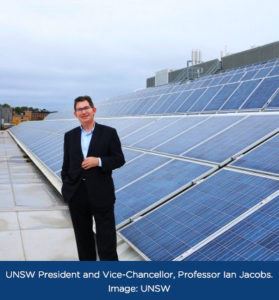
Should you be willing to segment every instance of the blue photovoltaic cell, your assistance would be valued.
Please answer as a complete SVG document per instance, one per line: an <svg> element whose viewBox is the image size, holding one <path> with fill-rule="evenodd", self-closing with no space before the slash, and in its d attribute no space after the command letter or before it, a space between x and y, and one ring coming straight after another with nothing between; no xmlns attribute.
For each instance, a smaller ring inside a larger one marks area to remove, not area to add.
<svg viewBox="0 0 279 300"><path fill-rule="evenodd" d="M159 95L159 97L157 97L146 110L144 113L145 114L154 114L156 109L160 104L161 103L161 99L164 98L164 95Z"/></svg>
<svg viewBox="0 0 279 300"><path fill-rule="evenodd" d="M262 108L264 105L277 89L278 89L279 85L279 76L275 77L273 77L264 79L264 80L254 92L247 100L241 108L241 109Z"/></svg>
<svg viewBox="0 0 279 300"><path fill-rule="evenodd" d="M186 83L177 85L174 90L176 92L181 92L181 91L183 92L188 90L191 89L192 84L188 82Z"/></svg>
<svg viewBox="0 0 279 300"><path fill-rule="evenodd" d="M132 133L133 132L146 125L153 122L156 119L154 118L136 118L131 121L131 119L125 119L121 120L118 124L117 130L120 137L120 138ZM103 124L107 124L107 123L102 121ZM115 127L117 126L112 126Z"/></svg>
<svg viewBox="0 0 279 300"><path fill-rule="evenodd" d="M221 89L221 86L215 86L207 89L201 97L197 100L189 110L191 112L198 112L203 110L204 108L218 91Z"/></svg>
<svg viewBox="0 0 279 300"><path fill-rule="evenodd" d="M39 156L40 160L46 165L48 166L59 160L62 160L62 154L61 156L63 149L63 144L61 141L61 144L57 145L55 145L54 151L50 152L50 154L46 156L44 152L43 155L41 155ZM48 151L52 146L50 145L47 149L46 147L46 151Z"/></svg>
<svg viewBox="0 0 279 300"><path fill-rule="evenodd" d="M234 93L227 101L221 109L222 110L234 110L239 109L239 108L242 104L253 91L259 83L261 81L258 79L259 80L254 80L242 82L241 84Z"/></svg>
<svg viewBox="0 0 279 300"><path fill-rule="evenodd" d="M187 261L279 261L279 197L277 197L233 227L183 260Z"/></svg>
<svg viewBox="0 0 279 300"><path fill-rule="evenodd" d="M172 92L180 92L182 88L184 85L185 84L178 84L174 86L173 87L171 91Z"/></svg>
<svg viewBox="0 0 279 300"><path fill-rule="evenodd" d="M38 150L34 150L33 152L42 160L44 161L45 159L51 155L55 154L58 150L61 154L61 152L63 148L63 136L61 135L60 137L56 137L56 136L53 137L49 136L49 139L47 143L44 143L42 147L38 148Z"/></svg>
<svg viewBox="0 0 279 300"><path fill-rule="evenodd" d="M183 105L179 107L178 112L184 112L188 111L188 110L199 97L204 93L205 89L206 88L204 88L195 90L194 91L187 99L183 104Z"/></svg>
<svg viewBox="0 0 279 300"><path fill-rule="evenodd" d="M201 116L203 117L198 116L200 117L184 117L179 120L179 121L172 125L162 129L153 134L148 136L144 139L134 144L133 146L142 148L150 150L159 145L174 137L178 134L185 130L186 130L202 122L208 118L208 117Z"/></svg>
<svg viewBox="0 0 279 300"><path fill-rule="evenodd" d="M156 96L149 98L149 101L144 105L143 106L143 107L138 109L137 113L138 115L147 114L147 113L152 106L153 108L154 103L159 103L157 102L159 97L160 96Z"/></svg>
<svg viewBox="0 0 279 300"><path fill-rule="evenodd" d="M272 76L279 75L279 66L277 66L275 67L274 68L270 73L269 76Z"/></svg>
<svg viewBox="0 0 279 300"><path fill-rule="evenodd" d="M214 76L211 75L210 78L209 82L207 82L206 87L212 87L210 86L215 85L213 84L215 80Z"/></svg>
<svg viewBox="0 0 279 300"><path fill-rule="evenodd" d="M60 157L60 160L58 160L54 163L51 165L49 165L50 169L54 172L58 172L57 171L61 170L62 166L62 160Z"/></svg>
<svg viewBox="0 0 279 300"><path fill-rule="evenodd" d="M134 107L133 111L133 115L140 115L140 111L141 111L145 112L146 108L150 106L152 102L150 99L153 97L145 97L147 98L140 99L139 104L138 106L137 104L136 110Z"/></svg>
<svg viewBox="0 0 279 300"><path fill-rule="evenodd" d="M271 71L272 67L267 67L269 68L264 68L259 70L258 72L254 77L254 79L258 78L262 78L267 76L270 71Z"/></svg>
<svg viewBox="0 0 279 300"><path fill-rule="evenodd" d="M279 189L279 182L275 180L245 174L226 170L222 170L209 178L200 184L194 187L152 212L135 222L120 231L122 235L151 260L172 260L179 256L224 226L274 192Z"/></svg>
<svg viewBox="0 0 279 300"><path fill-rule="evenodd" d="M133 109L132 109L130 114L134 115L138 115L139 110L145 105L146 101L146 99L144 98L142 98L138 100L137 105L134 105Z"/></svg>
<svg viewBox="0 0 279 300"><path fill-rule="evenodd" d="M244 72L240 72L236 74L232 76L232 77L229 82L229 83L238 82L241 80L244 74Z"/></svg>
<svg viewBox="0 0 279 300"><path fill-rule="evenodd" d="M130 183L140 177L144 175L148 172L153 171L154 169L170 160L169 158L163 157L157 155L149 154L145 154L143 155L138 157L131 162L130 163L126 163L125 167L118 169L114 170L113 174L114 180L114 182L116 190Z"/></svg>
<svg viewBox="0 0 279 300"><path fill-rule="evenodd" d="M192 128L188 128L185 132L156 147L155 150L157 151L179 155L183 154L186 151L202 142L211 136L217 133L225 128L242 119L243 116L214 116L202 122L198 125Z"/></svg>
<svg viewBox="0 0 279 300"><path fill-rule="evenodd" d="M254 76L258 71L257 68L256 70L252 70L248 71L247 72L243 77L241 80L243 81L252 79Z"/></svg>
<svg viewBox="0 0 279 300"><path fill-rule="evenodd" d="M279 91L272 100L270 104L269 103L268 108L278 108L279 106Z"/></svg>
<svg viewBox="0 0 279 300"><path fill-rule="evenodd" d="M98 123L102 124L116 128L118 133L120 137L123 137L137 130L143 126L147 126L155 120L156 120L156 117L151 117L147 118L143 117L134 117L132 120L130 116L125 118L113 119L107 118L109 119L98 119ZM133 122L130 121L133 120Z"/></svg>
<svg viewBox="0 0 279 300"><path fill-rule="evenodd" d="M218 75L214 77L213 80L212 82L211 80L210 86L217 85L219 85L222 80L223 80L223 76L218 76Z"/></svg>
<svg viewBox="0 0 279 300"><path fill-rule="evenodd" d="M51 138L56 139L60 137L63 139L63 133L68 130L76 126L75 122L68 121L67 123L60 121L50 121L46 122L36 121L30 122L25 122L17 126L10 129L23 143L27 145L27 147L31 149L36 148L36 145L42 146L42 142L46 144L51 142Z"/></svg>
<svg viewBox="0 0 279 300"><path fill-rule="evenodd" d="M192 92L193 91L186 90L188 91L184 91L178 96L177 97L172 103L171 102L169 106L166 110L166 111L172 113L170 112L175 112L189 96Z"/></svg>
<svg viewBox="0 0 279 300"><path fill-rule="evenodd" d="M55 157L54 155L53 157L53 155L48 157L44 162L47 164L45 165L51 166L59 160L61 160L61 155L60 156L58 152ZM59 152L61 153L61 151Z"/></svg>
<svg viewBox="0 0 279 300"><path fill-rule="evenodd" d="M44 120L49 120L66 119L72 119L74 117L73 114L73 110L67 109L66 108L63 112L61 111L56 112L54 113L50 113L50 114L46 116Z"/></svg>
<svg viewBox="0 0 279 300"><path fill-rule="evenodd" d="M212 82L212 78L208 78L210 79L203 80L203 81L200 87L207 87L210 82L211 80Z"/></svg>
<svg viewBox="0 0 279 300"><path fill-rule="evenodd" d="M160 107L166 102L164 101L168 101L168 99L174 94L164 94L166 95L161 95L159 99L155 103L152 107L151 106L148 112L150 114L155 114L160 112Z"/></svg>
<svg viewBox="0 0 279 300"><path fill-rule="evenodd" d="M232 77L232 75L226 75L228 76L224 76L223 79L218 83L221 84L226 84Z"/></svg>
<svg viewBox="0 0 279 300"><path fill-rule="evenodd" d="M116 223L118 224L131 217L146 208L179 189L210 169L210 167L194 163L177 160L171 160L168 164L132 184L116 193L117 200L115 204L116 212Z"/></svg>
<svg viewBox="0 0 279 300"><path fill-rule="evenodd" d="M246 168L267 172L274 173L279 175L279 135L277 135L270 139L259 146L233 163L233 165Z"/></svg>
<svg viewBox="0 0 279 300"><path fill-rule="evenodd" d="M144 154L140 153L142 152L135 151L128 149L123 149L123 151L126 163L135 158Z"/></svg>
<svg viewBox="0 0 279 300"><path fill-rule="evenodd" d="M179 118L161 118L155 120L147 126L140 128L140 130L136 130L133 134L131 134L125 138L124 138L120 141L125 145L130 146L145 138L145 137L155 133L162 128L164 128L172 125Z"/></svg>
<svg viewBox="0 0 279 300"><path fill-rule="evenodd" d="M188 151L183 154L186 157L192 157L208 161L221 163L232 156L236 154L258 140L264 137L264 136L278 128L279 124L279 120L278 116L262 116L252 115L238 123L222 133L217 135L211 139L203 143L199 146L192 149L193 150Z"/></svg>
<svg viewBox="0 0 279 300"><path fill-rule="evenodd" d="M120 109L118 111L118 115L122 115L123 116L128 115L131 110L134 106L134 102L133 100L131 101L126 101L122 103ZM112 103L111 107L108 112L108 115L114 114L114 110L113 105Z"/></svg>
<svg viewBox="0 0 279 300"><path fill-rule="evenodd" d="M200 88L202 83L201 80L198 79L190 83L192 84L191 88L193 89L197 89Z"/></svg>
<svg viewBox="0 0 279 300"><path fill-rule="evenodd" d="M204 111L211 111L218 110L225 102L235 90L238 87L239 83L232 83L234 84L229 84L224 86L218 93L210 102L204 109Z"/></svg>
<svg viewBox="0 0 279 300"><path fill-rule="evenodd" d="M142 156L143 154L142 152L136 151L129 149L123 148L123 150L122 148L125 159L126 163L136 158L137 157Z"/></svg>
<svg viewBox="0 0 279 300"><path fill-rule="evenodd" d="M127 109L125 111L125 115L130 115L134 114L138 107L140 107L142 99L137 99L132 101L131 101L127 107ZM123 109L120 110L123 111Z"/></svg>
<svg viewBox="0 0 279 300"><path fill-rule="evenodd" d="M171 105L170 104L174 102L177 97L178 97L179 93L172 93L174 94L169 94L168 97L165 98L163 102L161 99L160 103L161 102L158 106L155 112L153 112L157 114L164 113L166 110L167 112L167 108Z"/></svg>

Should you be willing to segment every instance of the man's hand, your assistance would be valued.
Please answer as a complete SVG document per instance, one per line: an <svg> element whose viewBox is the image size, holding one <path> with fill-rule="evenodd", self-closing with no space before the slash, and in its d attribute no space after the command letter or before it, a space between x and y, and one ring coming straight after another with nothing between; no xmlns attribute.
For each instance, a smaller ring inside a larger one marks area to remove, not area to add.
<svg viewBox="0 0 279 300"><path fill-rule="evenodd" d="M88 157L84 159L81 166L83 169L87 170L94 167L98 167L99 165L99 159L96 157Z"/></svg>

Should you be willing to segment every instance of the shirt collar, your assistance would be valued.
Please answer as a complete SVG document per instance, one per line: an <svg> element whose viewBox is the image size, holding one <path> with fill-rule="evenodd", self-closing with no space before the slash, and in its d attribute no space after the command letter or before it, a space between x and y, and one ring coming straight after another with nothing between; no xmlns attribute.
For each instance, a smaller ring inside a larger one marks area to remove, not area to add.
<svg viewBox="0 0 279 300"><path fill-rule="evenodd" d="M83 126L82 128L82 125L80 125L81 130L83 134L90 135L92 134L95 128L95 122L94 125L91 131L88 131L84 130Z"/></svg>

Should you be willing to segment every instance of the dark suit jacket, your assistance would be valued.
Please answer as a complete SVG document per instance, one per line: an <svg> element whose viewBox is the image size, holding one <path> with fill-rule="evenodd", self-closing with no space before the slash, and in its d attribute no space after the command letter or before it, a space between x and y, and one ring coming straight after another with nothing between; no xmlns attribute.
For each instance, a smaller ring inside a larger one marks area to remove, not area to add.
<svg viewBox="0 0 279 300"><path fill-rule="evenodd" d="M90 200L96 207L103 207L111 205L115 202L115 194L112 176L112 170L121 167L125 162L124 156L121 148L121 144L117 133L115 129L107 126L95 123L95 127L88 151L88 156L100 157L102 162L102 167L96 167L85 170L81 168L83 157L81 146L81 128L79 127L73 129L65 133L64 140L64 157L61 175L63 184L62 187L62 194L66 202L70 202L82 179L84 177Z"/></svg>

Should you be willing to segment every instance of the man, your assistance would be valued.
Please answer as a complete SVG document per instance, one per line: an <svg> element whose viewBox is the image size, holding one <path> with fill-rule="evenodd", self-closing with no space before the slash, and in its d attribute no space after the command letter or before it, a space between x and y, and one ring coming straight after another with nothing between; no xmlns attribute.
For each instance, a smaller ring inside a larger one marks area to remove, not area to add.
<svg viewBox="0 0 279 300"><path fill-rule="evenodd" d="M94 217L96 228L96 243L100 260L118 260L116 249L116 236L114 210L115 195L112 174L112 170L121 167L125 162L119 138L115 129L95 122L94 118L96 110L90 96L80 96L74 100L74 114L79 121L81 125L65 133L64 140L64 157L61 175L63 184L62 187L62 194L65 200L69 204L69 208L75 234L79 258L81 260L96 260L95 240L94 233L92 229L93 221L92 217Z"/></svg>

